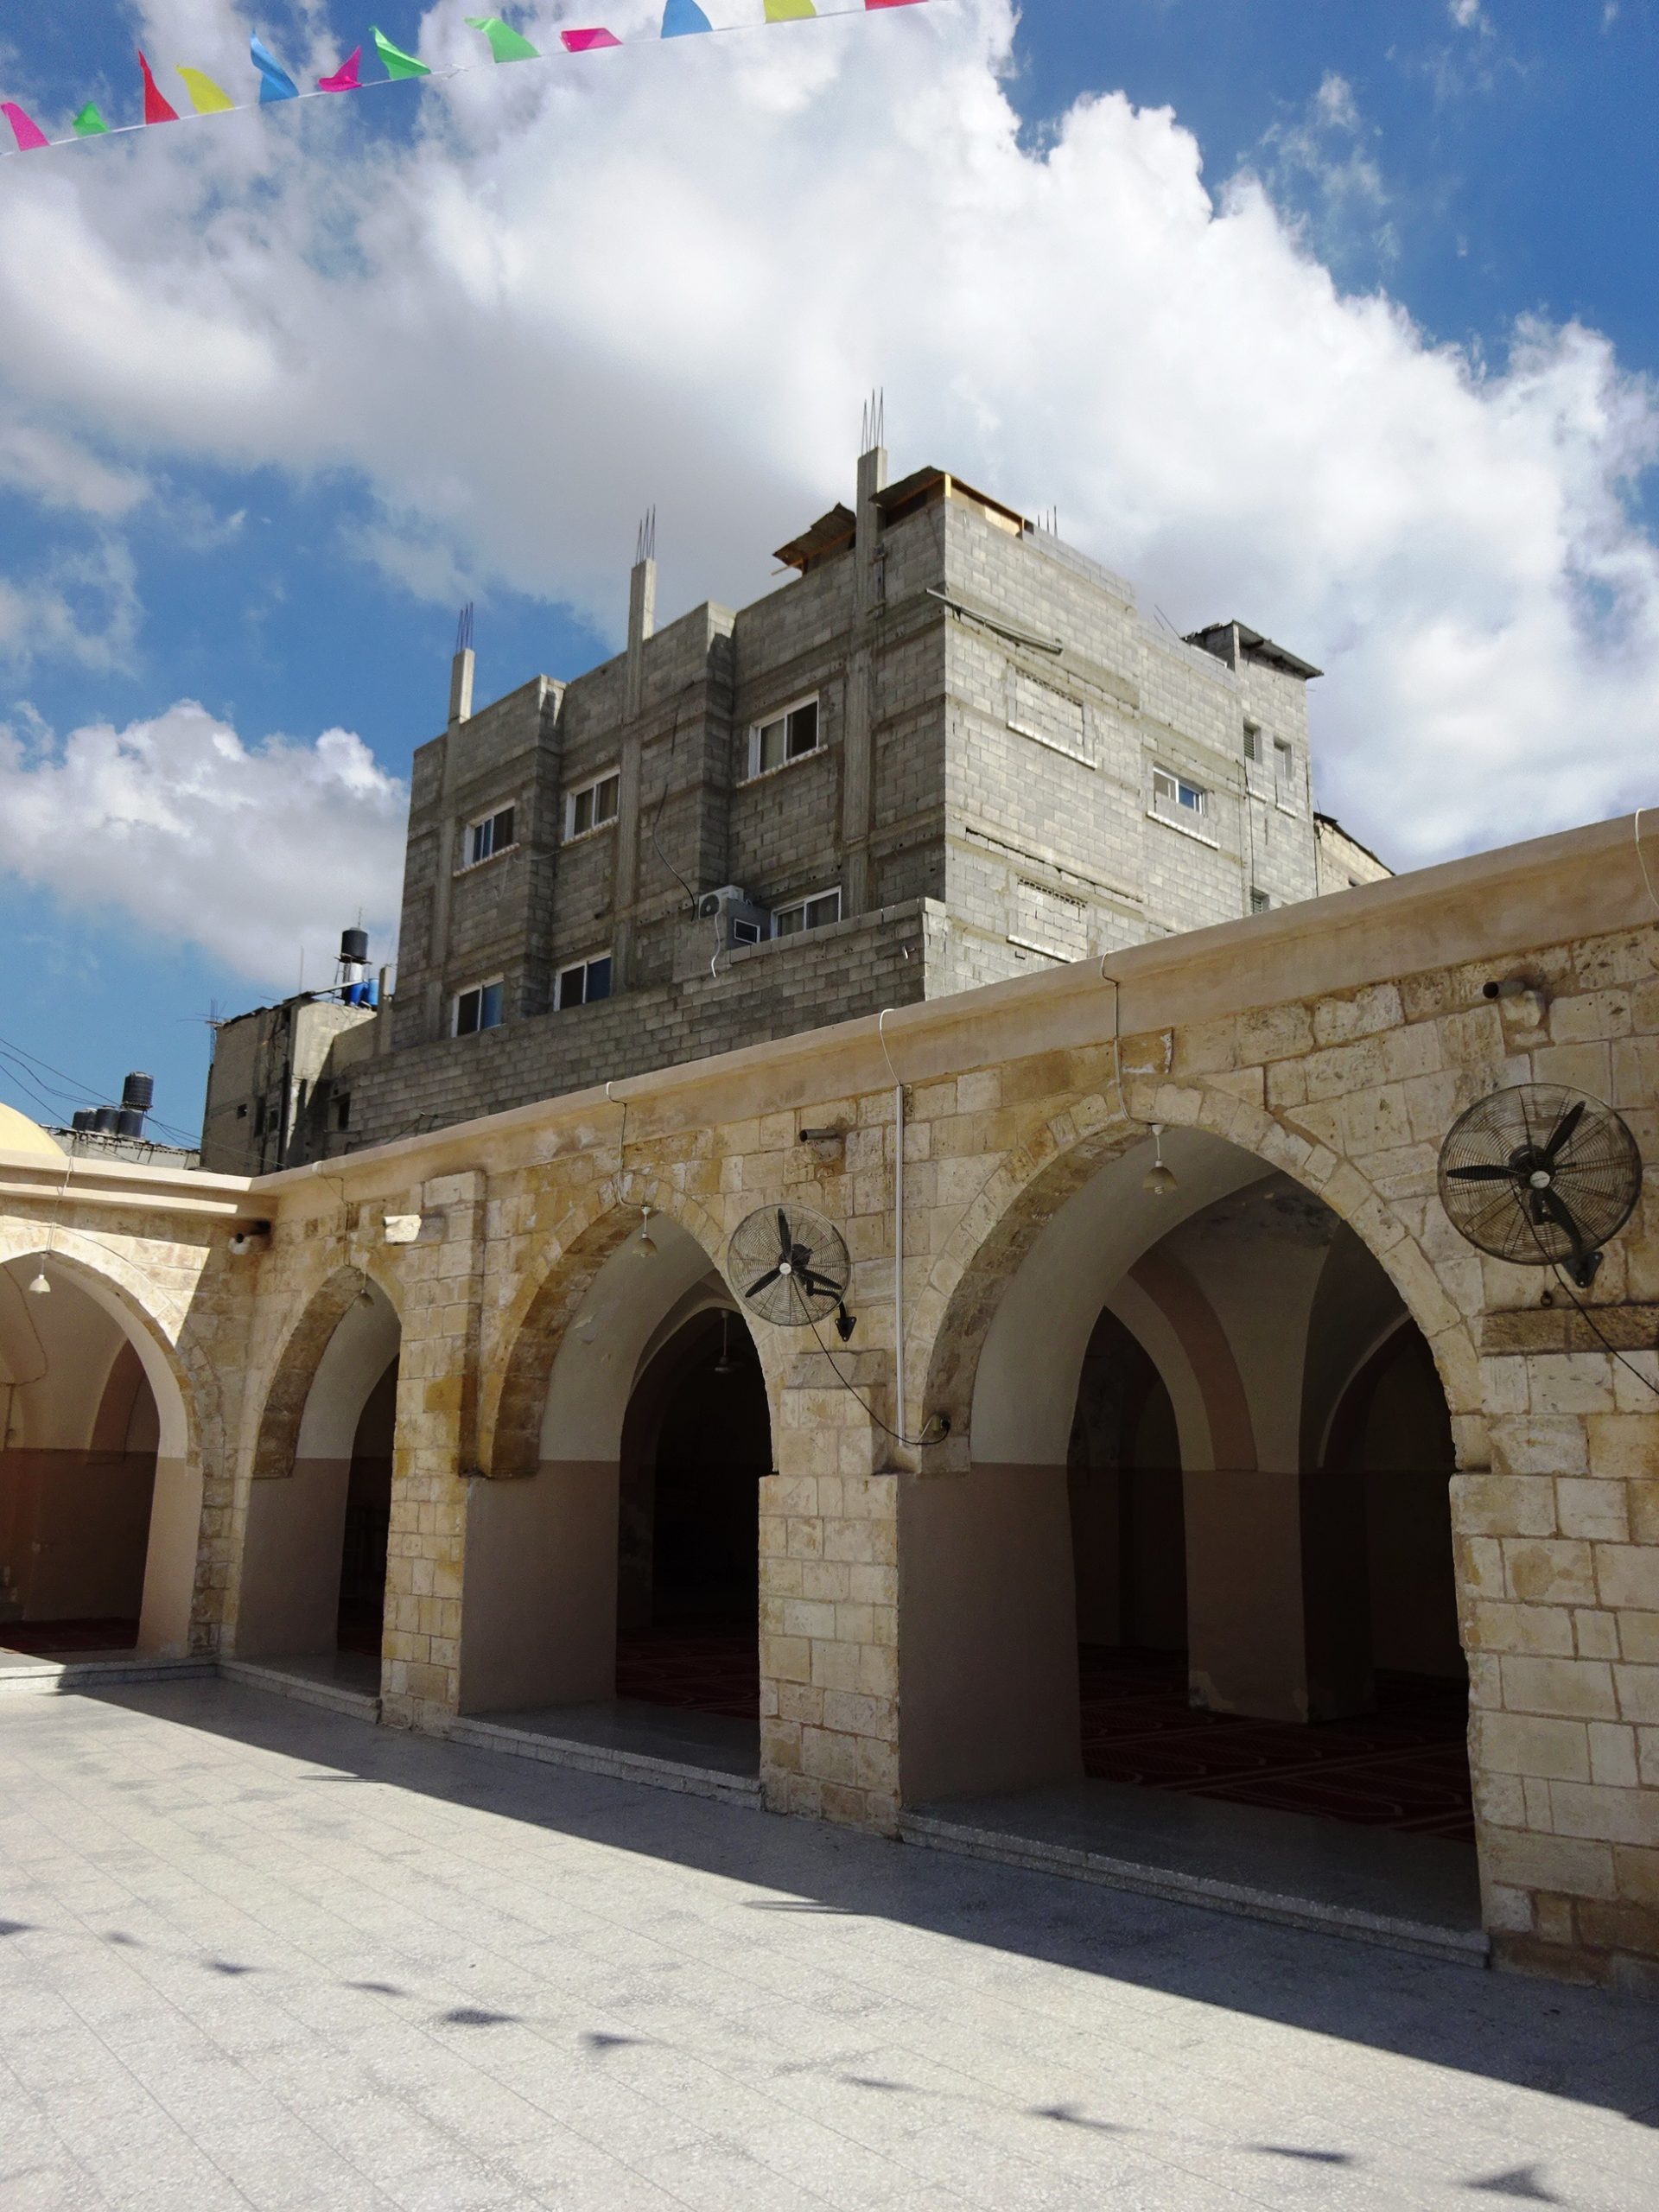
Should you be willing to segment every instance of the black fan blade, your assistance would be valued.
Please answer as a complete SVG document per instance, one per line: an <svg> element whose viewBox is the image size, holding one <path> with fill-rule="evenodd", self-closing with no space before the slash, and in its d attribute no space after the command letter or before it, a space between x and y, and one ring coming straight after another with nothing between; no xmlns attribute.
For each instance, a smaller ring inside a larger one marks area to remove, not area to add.
<svg viewBox="0 0 1659 2212"><path fill-rule="evenodd" d="M781 1266L776 1267L748 1287L744 1294L752 1299L778 1280L782 1272Z"/></svg>
<svg viewBox="0 0 1659 2212"><path fill-rule="evenodd" d="M828 1278L817 1274L809 1269L798 1270L798 1279L803 1281L808 1290L817 1294L823 1294L838 1300L842 1296L845 1287Z"/></svg>
<svg viewBox="0 0 1659 2212"><path fill-rule="evenodd" d="M1450 1180L1474 1182L1516 1180L1514 1171L1506 1166L1477 1165L1449 1168L1446 1172Z"/></svg>
<svg viewBox="0 0 1659 2212"><path fill-rule="evenodd" d="M791 1257L792 1239L787 1216L781 1208L776 1214L780 1239L779 1255L781 1261L788 1261Z"/></svg>
<svg viewBox="0 0 1659 2212"><path fill-rule="evenodd" d="M1563 1149L1570 1140L1585 1111L1586 1102L1581 1099L1573 1103L1561 1117L1545 1145L1541 1154L1542 1163L1547 1166L1553 1166Z"/></svg>
<svg viewBox="0 0 1659 2212"><path fill-rule="evenodd" d="M1539 1211L1548 1216L1567 1235L1575 1255L1583 1255L1586 1249L1583 1231L1571 1211L1554 1189L1547 1187L1536 1193Z"/></svg>

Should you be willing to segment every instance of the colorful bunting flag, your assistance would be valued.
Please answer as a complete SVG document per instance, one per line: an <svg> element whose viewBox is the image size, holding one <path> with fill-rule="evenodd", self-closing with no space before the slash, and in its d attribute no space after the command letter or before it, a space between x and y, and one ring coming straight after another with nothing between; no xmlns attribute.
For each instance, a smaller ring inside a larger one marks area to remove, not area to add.
<svg viewBox="0 0 1659 2212"><path fill-rule="evenodd" d="M359 46L349 57L338 71L318 80L318 91L326 93L355 92L362 89L359 79L361 49Z"/></svg>
<svg viewBox="0 0 1659 2212"><path fill-rule="evenodd" d="M465 19L468 25L480 31L488 40L495 62L499 63L542 58L537 49L518 33L496 16L486 16Z"/></svg>
<svg viewBox="0 0 1659 2212"><path fill-rule="evenodd" d="M921 0L762 0L765 20L773 23L921 4ZM546 58L528 39L497 15L482 15L464 19L486 39L494 64ZM250 38L250 54L259 77L258 105L308 98L256 35ZM217 81L194 67L179 64L176 69L198 117L234 111L239 106ZM660 35L664 39L711 32L715 28L698 0L665 0ZM389 81L431 77L433 69L372 26L371 36ZM143 80L143 123L148 125L179 120L179 115L158 87L143 49L137 52ZM0 102L19 151L38 150L52 144L30 116L14 101ZM606 27L561 29L558 38L565 54L580 54L618 47L625 42ZM358 47L334 73L316 80L319 94L365 90L359 73L363 48ZM96 105L89 102L73 118L73 130L78 139L109 134L110 129ZM447 76L459 73L453 67L442 73Z"/></svg>
<svg viewBox="0 0 1659 2212"><path fill-rule="evenodd" d="M255 34L250 40L251 56L261 76L259 103L263 105L296 99L299 95L298 85L276 61Z"/></svg>
<svg viewBox="0 0 1659 2212"><path fill-rule="evenodd" d="M389 41L377 28L372 27L372 37L391 80L431 75L429 67Z"/></svg>
<svg viewBox="0 0 1659 2212"><path fill-rule="evenodd" d="M232 111L235 106L233 101L213 80L197 69L180 64L176 71L184 82L195 112L200 114Z"/></svg>
<svg viewBox="0 0 1659 2212"><path fill-rule="evenodd" d="M139 49L137 56L143 77L144 122L148 125L178 120L177 112L169 104L156 85L149 66L143 52Z"/></svg>
<svg viewBox="0 0 1659 2212"><path fill-rule="evenodd" d="M19 151L31 150L49 146L50 142L24 110L15 102L0 102L0 112L3 112L10 126Z"/></svg>
<svg viewBox="0 0 1659 2212"><path fill-rule="evenodd" d="M696 0L667 0L660 34L663 38L710 32L714 26Z"/></svg>

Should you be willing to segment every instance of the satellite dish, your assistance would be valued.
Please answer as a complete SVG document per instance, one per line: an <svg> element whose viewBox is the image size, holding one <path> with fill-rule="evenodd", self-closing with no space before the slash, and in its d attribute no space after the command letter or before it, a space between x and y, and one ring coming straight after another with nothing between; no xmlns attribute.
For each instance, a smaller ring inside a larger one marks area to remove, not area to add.
<svg viewBox="0 0 1659 2212"><path fill-rule="evenodd" d="M1478 1249L1516 1265L1560 1265L1580 1288L1589 1288L1600 1263L1601 1249L1627 1222L1640 1194L1643 1170L1636 1140L1622 1116L1603 1103L1566 1087L1532 1083L1494 1091L1465 1111L1447 1133L1439 1159L1439 1186L1442 1203L1453 1225Z"/></svg>
<svg viewBox="0 0 1659 2212"><path fill-rule="evenodd" d="M843 1305L851 1268L846 1244L833 1224L807 1208L768 1207L759 1209L744 1218L733 1233L728 1248L728 1271L734 1289L745 1305L776 1326L807 1325L835 1313L838 1332L845 1342L855 1324Z"/></svg>

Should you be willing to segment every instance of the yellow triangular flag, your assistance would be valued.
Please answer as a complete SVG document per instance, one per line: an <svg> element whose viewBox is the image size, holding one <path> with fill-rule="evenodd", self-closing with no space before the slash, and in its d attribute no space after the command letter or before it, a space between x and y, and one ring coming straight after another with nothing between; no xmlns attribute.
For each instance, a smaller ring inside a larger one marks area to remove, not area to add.
<svg viewBox="0 0 1659 2212"><path fill-rule="evenodd" d="M200 115L233 111L235 104L217 83L198 69L180 65L176 71L183 80L195 112Z"/></svg>
<svg viewBox="0 0 1659 2212"><path fill-rule="evenodd" d="M815 17L817 11L813 0L765 0L766 20L770 22Z"/></svg>

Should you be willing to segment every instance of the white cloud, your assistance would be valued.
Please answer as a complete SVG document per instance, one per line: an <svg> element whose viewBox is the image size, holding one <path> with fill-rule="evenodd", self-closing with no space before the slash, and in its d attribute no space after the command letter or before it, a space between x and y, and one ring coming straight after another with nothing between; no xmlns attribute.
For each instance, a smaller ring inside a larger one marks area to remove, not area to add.
<svg viewBox="0 0 1659 2212"><path fill-rule="evenodd" d="M192 944L267 991L295 988L302 945L308 977L320 983L330 974L340 928L355 921L359 907L381 953L389 953L398 903L407 793L351 732L330 729L308 745L276 736L253 747L199 705L185 700L149 721L80 728L60 742L28 713L22 731L0 726L0 867L51 894L68 910L100 912L168 942Z"/></svg>
<svg viewBox="0 0 1659 2212"><path fill-rule="evenodd" d="M1478 0L1447 0L1447 14L1456 28L1489 34L1491 27Z"/></svg>
<svg viewBox="0 0 1659 2212"><path fill-rule="evenodd" d="M1012 32L1007 0L956 3L490 71L377 97L414 104L417 142L390 148L347 99L82 148L8 168L9 219L0 239L0 371L24 407L120 437L135 467L188 461L360 472L378 508L357 540L418 591L507 582L615 626L638 514L654 501L661 517L664 617L705 594L739 602L768 585L769 550L848 489L861 395L884 382L896 467L934 461L1033 509L1058 500L1068 532L1186 624L1236 613L1328 669L1314 702L1325 800L1390 855L1429 858L1652 799L1653 700L1659 695L1659 557L1621 502L1659 446L1659 404L1592 331L1529 326L1501 372L1430 343L1385 296L1346 296L1262 183L1244 176L1212 201L1196 142L1167 111L1135 111L1119 95L1079 101L1041 152L1022 150L1001 81ZM1357 140L1352 93L1332 79L1310 118L1358 200L1382 191ZM165 32L187 59L243 28L207 0L171 0ZM447 11L427 18L425 58L477 57L478 40ZM619 31L654 20L660 0L607 0ZM487 606L480 620L486 677L503 690L531 671L489 665ZM715 0L717 19L759 18L760 0ZM538 44L556 42L545 5L525 19Z"/></svg>
<svg viewBox="0 0 1659 2212"><path fill-rule="evenodd" d="M58 551L28 561L22 581L15 583L0 574L0 664L15 671L26 670L40 660L67 660L93 670L112 670L130 665L140 618L134 562L125 543L105 535L79 551Z"/></svg>

